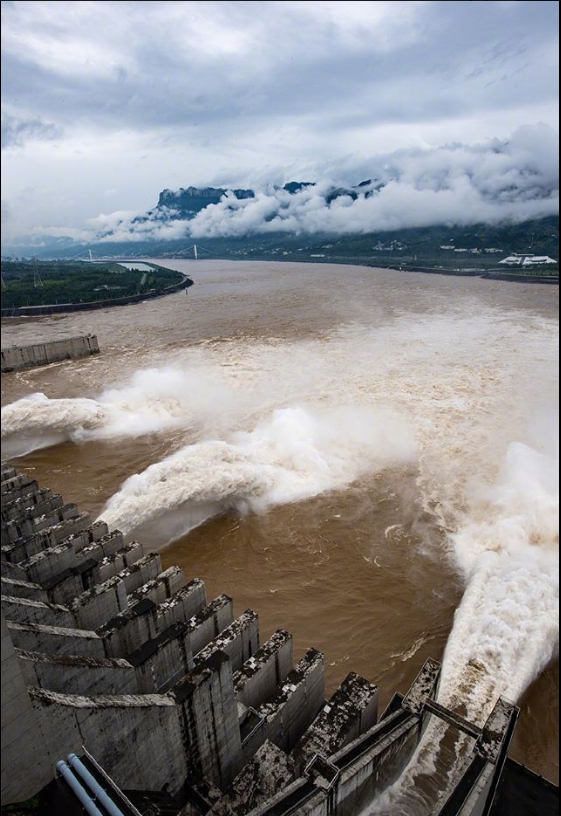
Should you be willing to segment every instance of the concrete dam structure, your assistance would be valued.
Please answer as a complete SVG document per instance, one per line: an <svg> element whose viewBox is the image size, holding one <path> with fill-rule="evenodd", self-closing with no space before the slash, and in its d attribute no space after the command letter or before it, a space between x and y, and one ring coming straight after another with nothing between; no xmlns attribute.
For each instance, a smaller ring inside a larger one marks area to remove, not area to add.
<svg viewBox="0 0 561 816"><path fill-rule="evenodd" d="M1 350L1 372L6 373L14 371L53 363L69 359L74 359L100 353L97 336L93 335L86 335L48 342L21 346L6 347Z"/></svg>
<svg viewBox="0 0 561 816"><path fill-rule="evenodd" d="M519 709L500 698L482 729L436 702L440 665L429 659L406 695L397 694L379 717L377 685L351 671L329 700L325 699L324 656L312 647L295 663L291 634L281 628L261 643L258 615L250 608L235 618L230 596L207 597L204 582L174 566L162 571L160 556L113 531L5 462L2 466L2 804L20 803L38 796L51 814L206 816L252 816L294 814L353 816L362 812L406 768L429 722L437 721L469 740L469 748L441 792L434 816L551 816L558 811L558 789L507 757Z"/></svg>

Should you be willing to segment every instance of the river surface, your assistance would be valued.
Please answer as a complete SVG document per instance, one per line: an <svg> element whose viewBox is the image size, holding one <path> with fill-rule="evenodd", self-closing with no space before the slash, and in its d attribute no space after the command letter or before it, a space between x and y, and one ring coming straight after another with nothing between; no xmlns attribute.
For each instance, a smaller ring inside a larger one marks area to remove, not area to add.
<svg viewBox="0 0 561 816"><path fill-rule="evenodd" d="M558 287L322 264L185 260L157 262L191 274L195 284L187 291L133 305L84 313L2 320L2 345L18 345L90 333L99 337L99 356L2 376L2 406L21 400L16 409L3 408L3 455L69 501L161 553L164 566L179 564L187 576L204 579L209 599L223 592L233 597L237 615L249 607L259 614L262 641L280 627L293 633L297 659L311 645L325 653L327 694L353 670L379 685L382 708L396 691L406 691L428 656L444 662L441 699L452 705L460 688L470 691L463 712L483 720L500 693L518 702L522 711L510 754L550 780L558 781L558 517Z"/></svg>

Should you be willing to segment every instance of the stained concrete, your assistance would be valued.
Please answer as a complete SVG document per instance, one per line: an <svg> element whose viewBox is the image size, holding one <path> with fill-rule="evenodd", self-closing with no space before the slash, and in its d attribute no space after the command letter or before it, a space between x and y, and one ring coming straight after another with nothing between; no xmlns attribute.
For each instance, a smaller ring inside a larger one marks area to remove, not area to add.
<svg viewBox="0 0 561 816"><path fill-rule="evenodd" d="M3 373L40 366L68 359L79 358L99 353L99 345L96 335L87 335L54 341L23 346L6 347L1 350L1 372Z"/></svg>

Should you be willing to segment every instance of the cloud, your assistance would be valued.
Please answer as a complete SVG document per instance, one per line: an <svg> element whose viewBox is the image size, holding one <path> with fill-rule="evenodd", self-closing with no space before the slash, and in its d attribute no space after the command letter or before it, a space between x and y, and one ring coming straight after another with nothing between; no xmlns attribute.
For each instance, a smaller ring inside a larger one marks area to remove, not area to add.
<svg viewBox="0 0 561 816"><path fill-rule="evenodd" d="M188 230L186 221L178 217L178 213L167 208L163 208L147 215L137 212L116 212L108 214L102 214L95 218L88 220L93 230L89 234L91 241L123 242L146 241L156 240L163 241L184 238Z"/></svg>
<svg viewBox="0 0 561 816"><path fill-rule="evenodd" d="M21 147L29 140L53 141L61 137L63 133L62 128L53 123L45 122L39 118L23 120L5 113L2 118L1 131L1 140L2 150L9 148Z"/></svg>
<svg viewBox="0 0 561 816"><path fill-rule="evenodd" d="M92 215L107 210L106 190L115 189L115 210L147 210L157 190L182 186L233 185L263 189L291 178L314 178L349 184L373 174L372 157L397 150L433 150L450 143L475 144L495 137L503 140L521 126L542 121L556 128L558 119L558 4L547 0L531 0L507 5L497 2L419 2L395 0L366 3L361 0L283 0L260 4L258 16L253 0L193 0L187 4L163 0L73 3L68 7L52 0L26 0L2 5L2 106L8 150L3 167L3 194L13 208L13 233L61 224L82 230Z"/></svg>
<svg viewBox="0 0 561 816"><path fill-rule="evenodd" d="M2 224L8 223L12 218L12 211L9 203L2 198L1 205L1 220Z"/></svg>
<svg viewBox="0 0 561 816"><path fill-rule="evenodd" d="M278 232L299 233L364 233L447 223L454 224L491 223L526 220L558 213L559 197L558 136L548 126L519 128L507 141L494 140L474 145L453 144L436 149L400 151L373 159L371 179L358 187L340 188L331 181L323 181L292 193L283 188L273 187L257 191L254 198L237 199L233 192L226 193L218 204L210 204L191 219L168 207L158 208L145 215L121 212L100 216L89 223L96 229L96 240L122 241L241 236L250 234Z"/></svg>

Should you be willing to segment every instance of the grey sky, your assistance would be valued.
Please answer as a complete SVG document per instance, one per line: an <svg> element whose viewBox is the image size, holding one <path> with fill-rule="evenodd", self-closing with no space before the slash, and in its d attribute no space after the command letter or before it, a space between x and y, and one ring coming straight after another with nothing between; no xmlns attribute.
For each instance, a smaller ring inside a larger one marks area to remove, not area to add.
<svg viewBox="0 0 561 816"><path fill-rule="evenodd" d="M493 155L493 138L506 146L522 126L507 162L492 164L491 174L535 172L535 161L551 206L558 124L558 2L509 2L367 2L222 0L181 2L37 2L2 2L2 156L3 242L27 231L86 236L87 231L120 220L114 212L143 212L155 205L160 189L204 185L259 186L293 180L317 181L325 179L352 184L373 176L378 168L406 162L417 185L420 173L440 173L446 156L448 178L458 156L465 175L467 156Z"/></svg>

